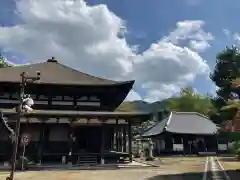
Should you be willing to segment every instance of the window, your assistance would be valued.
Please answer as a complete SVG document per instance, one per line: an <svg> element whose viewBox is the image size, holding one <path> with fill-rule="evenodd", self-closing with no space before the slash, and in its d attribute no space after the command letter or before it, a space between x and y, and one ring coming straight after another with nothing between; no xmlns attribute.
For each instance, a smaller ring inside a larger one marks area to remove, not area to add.
<svg viewBox="0 0 240 180"><path fill-rule="evenodd" d="M173 143L176 144L182 144L183 142L183 138L180 136L174 136L173 139Z"/></svg>

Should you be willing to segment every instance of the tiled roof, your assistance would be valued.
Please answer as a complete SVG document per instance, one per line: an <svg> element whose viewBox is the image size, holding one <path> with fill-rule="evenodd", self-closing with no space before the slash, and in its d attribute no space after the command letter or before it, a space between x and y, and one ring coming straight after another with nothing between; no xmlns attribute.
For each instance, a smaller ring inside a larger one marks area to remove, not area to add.
<svg viewBox="0 0 240 180"><path fill-rule="evenodd" d="M132 84L135 82L133 81L129 81L125 82L117 81L110 80L97 77L84 73L68 67L64 65L59 63L55 59L51 59L45 62L27 65L18 66L3 68L0 69L0 82L14 82L18 83L20 80L20 74L23 72L27 72L29 76L34 76L36 75L36 71L40 71L41 73L40 79L38 83L48 84L52 84L85 85L110 85L128 83Z"/></svg>
<svg viewBox="0 0 240 180"><path fill-rule="evenodd" d="M161 121L157 123L151 128L142 135L144 137L155 136L160 134L165 131L168 132L183 134L213 134L217 132L218 128L216 124L215 124L211 121L205 116L198 113L192 112L171 112L169 116Z"/></svg>

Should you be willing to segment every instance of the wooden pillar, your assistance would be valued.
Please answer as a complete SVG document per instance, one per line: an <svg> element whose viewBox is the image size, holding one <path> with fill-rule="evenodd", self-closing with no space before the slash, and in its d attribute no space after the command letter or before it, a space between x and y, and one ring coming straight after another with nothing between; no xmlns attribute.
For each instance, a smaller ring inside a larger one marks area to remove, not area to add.
<svg viewBox="0 0 240 180"><path fill-rule="evenodd" d="M116 148L117 140L117 135L116 131L116 127L114 124L113 131L113 137L114 135L113 140L113 147L114 151L117 151L117 146Z"/></svg>
<svg viewBox="0 0 240 180"><path fill-rule="evenodd" d="M114 136L115 138L114 133L114 127L111 126L111 136L110 149L112 152L114 149Z"/></svg>
<svg viewBox="0 0 240 180"><path fill-rule="evenodd" d="M105 120L101 120L102 122L102 128L101 132L102 130L101 135L101 150L100 154L101 158L101 164L105 164L105 158L104 160L105 156L104 158L105 144Z"/></svg>
<svg viewBox="0 0 240 180"><path fill-rule="evenodd" d="M123 152L127 152L126 145L127 141L126 143L126 127L124 124L123 129Z"/></svg>
<svg viewBox="0 0 240 180"><path fill-rule="evenodd" d="M129 161L132 162L132 125L130 121L128 121L128 149L129 157Z"/></svg>
<svg viewBox="0 0 240 180"><path fill-rule="evenodd" d="M72 164L73 162L73 144L75 140L75 136L74 136L72 124L73 120L69 120L70 122L69 121L68 134L68 144L69 148L68 146L69 149L67 161L68 164Z"/></svg>
<svg viewBox="0 0 240 180"><path fill-rule="evenodd" d="M115 126L116 134L116 151L119 152L119 123L117 118L116 120L116 128Z"/></svg>
<svg viewBox="0 0 240 180"><path fill-rule="evenodd" d="M124 147L123 134L123 130L124 128L122 124L121 127L121 134L120 132L121 136L121 152L124 152Z"/></svg>
<svg viewBox="0 0 240 180"><path fill-rule="evenodd" d="M47 123L41 123L40 130L41 128L40 133L39 139L38 152L38 163L41 164L42 162L43 155L44 151L45 141L44 143L45 138L46 124Z"/></svg>

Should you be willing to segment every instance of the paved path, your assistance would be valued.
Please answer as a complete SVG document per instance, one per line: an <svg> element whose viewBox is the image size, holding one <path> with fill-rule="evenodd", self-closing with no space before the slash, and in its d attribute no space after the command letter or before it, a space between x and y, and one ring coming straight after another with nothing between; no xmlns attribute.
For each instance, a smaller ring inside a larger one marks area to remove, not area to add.
<svg viewBox="0 0 240 180"><path fill-rule="evenodd" d="M229 176L228 176L223 167L219 161L217 157L207 157L206 163L205 165L205 169L204 173L203 178L202 180L230 180Z"/></svg>

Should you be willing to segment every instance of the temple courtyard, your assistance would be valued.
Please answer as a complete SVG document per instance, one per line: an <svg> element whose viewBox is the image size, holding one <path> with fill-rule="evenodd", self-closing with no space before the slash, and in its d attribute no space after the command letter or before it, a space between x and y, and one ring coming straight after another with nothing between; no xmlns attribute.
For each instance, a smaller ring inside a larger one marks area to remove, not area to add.
<svg viewBox="0 0 240 180"><path fill-rule="evenodd" d="M53 180L110 180L194 180L204 180L204 172L208 169L210 172L211 168L210 158L202 157L169 157L165 158L162 158L153 162L157 167L147 167L112 169L104 169L104 168L96 170L52 170L38 171L18 172L15 176L15 180L46 180L44 179ZM229 175L231 180L235 180L240 174L236 169L240 169L240 163L237 163L227 158L223 159L219 158L225 170ZM6 172L0 172L0 180L5 180L8 173ZM208 162L208 167L206 170L206 162ZM222 180L225 180L224 175Z"/></svg>

